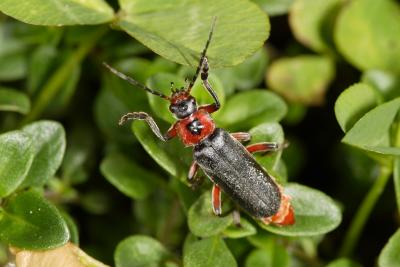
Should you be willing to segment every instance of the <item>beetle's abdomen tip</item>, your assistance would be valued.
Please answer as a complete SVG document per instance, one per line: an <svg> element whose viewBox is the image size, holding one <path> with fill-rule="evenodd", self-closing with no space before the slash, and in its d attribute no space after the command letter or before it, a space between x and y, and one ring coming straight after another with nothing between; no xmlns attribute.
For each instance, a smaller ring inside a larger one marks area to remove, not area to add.
<svg viewBox="0 0 400 267"><path fill-rule="evenodd" d="M286 225L293 225L295 222L295 218L294 211L293 207L289 204L289 209L287 214L280 223L277 223L277 225L285 226Z"/></svg>
<svg viewBox="0 0 400 267"><path fill-rule="evenodd" d="M295 215L293 207L290 202L290 198L288 195L282 194L282 198L281 205L278 211L275 215L269 217L263 218L262 217L262 222L268 225L269 224L273 224L278 226L282 226L293 225L295 222Z"/></svg>

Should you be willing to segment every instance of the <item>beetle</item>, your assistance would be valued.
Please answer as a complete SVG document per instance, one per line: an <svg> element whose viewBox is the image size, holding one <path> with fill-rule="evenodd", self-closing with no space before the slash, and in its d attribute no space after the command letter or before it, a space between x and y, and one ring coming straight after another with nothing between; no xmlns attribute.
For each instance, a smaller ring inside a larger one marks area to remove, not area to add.
<svg viewBox="0 0 400 267"><path fill-rule="evenodd" d="M274 224L279 226L295 224L294 210L290 202L290 197L283 193L282 188L268 172L256 162L251 153L274 151L281 149L283 145L267 142L252 144L245 147L241 142L249 141L251 137L248 132L229 133L223 129L216 126L210 114L220 109L220 103L216 94L208 80L209 65L206 53L211 41L214 30L215 23L214 19L206 44L200 56L199 64L191 81L183 88L174 88L171 82L171 95L167 96L160 92L149 88L130 77L118 71L107 64L103 63L111 72L132 84L150 93L158 96L170 102L169 109L177 120L168 130L165 134L162 134L158 126L152 117L144 112L133 112L123 115L119 122L120 126L129 120L145 120L154 134L162 141L167 141L178 136L185 146L193 147L193 160L187 176L189 182L193 183L199 166L213 183L212 194L212 210L217 215L221 215L221 191L227 194L235 203L252 216L267 224ZM190 93L199 75L204 87L213 98L214 103L198 106L196 100Z"/></svg>

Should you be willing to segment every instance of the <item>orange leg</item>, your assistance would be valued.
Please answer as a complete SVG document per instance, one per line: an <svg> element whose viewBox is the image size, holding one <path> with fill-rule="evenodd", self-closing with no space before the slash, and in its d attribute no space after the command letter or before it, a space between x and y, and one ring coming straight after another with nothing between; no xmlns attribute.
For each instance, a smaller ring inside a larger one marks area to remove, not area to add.
<svg viewBox="0 0 400 267"><path fill-rule="evenodd" d="M187 176L187 180L193 190L197 189L202 183L204 178L203 176L198 176L196 177L197 172L199 168L199 165L195 162L197 161L193 161L189 169L188 175Z"/></svg>
<svg viewBox="0 0 400 267"><path fill-rule="evenodd" d="M236 139L241 142L245 142L250 140L251 139L251 135L249 133L245 132L237 132L235 133L231 133L232 136Z"/></svg>
<svg viewBox="0 0 400 267"><path fill-rule="evenodd" d="M221 215L222 211L221 206L221 191L219 186L215 184L214 183L212 190L212 205L214 214L218 216Z"/></svg>
<svg viewBox="0 0 400 267"><path fill-rule="evenodd" d="M282 148L284 146L279 145L278 143L268 142L263 142L261 143L257 143L246 146L246 149L251 153L261 152L265 152L276 151Z"/></svg>
<svg viewBox="0 0 400 267"><path fill-rule="evenodd" d="M190 167L187 178L189 182L193 181L194 177L195 177L198 170L198 166L199 167L197 163L195 162L197 161L193 161Z"/></svg>

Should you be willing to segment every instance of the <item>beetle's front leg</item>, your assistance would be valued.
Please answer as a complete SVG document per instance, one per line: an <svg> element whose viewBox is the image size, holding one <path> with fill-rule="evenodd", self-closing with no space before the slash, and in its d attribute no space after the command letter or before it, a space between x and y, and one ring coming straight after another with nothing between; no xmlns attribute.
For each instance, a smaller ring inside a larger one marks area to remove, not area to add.
<svg viewBox="0 0 400 267"><path fill-rule="evenodd" d="M217 95L213 89L208 81L208 75L209 67L207 57L204 57L204 59L202 63L201 72L201 79L203 83L204 86L212 97L214 99L215 103L209 105L201 106L200 109L204 109L205 110L209 113L212 113L216 111L220 108L220 103Z"/></svg>
<svg viewBox="0 0 400 267"><path fill-rule="evenodd" d="M144 112L130 112L132 113L128 113L121 117L120 122L119 120L119 125L123 125L126 121L131 120L145 120L153 132L159 139L163 141L167 141L172 138L176 136L177 134L175 127L175 124L171 126L171 127L167 132L166 134L162 134L158 126L154 120L151 116Z"/></svg>

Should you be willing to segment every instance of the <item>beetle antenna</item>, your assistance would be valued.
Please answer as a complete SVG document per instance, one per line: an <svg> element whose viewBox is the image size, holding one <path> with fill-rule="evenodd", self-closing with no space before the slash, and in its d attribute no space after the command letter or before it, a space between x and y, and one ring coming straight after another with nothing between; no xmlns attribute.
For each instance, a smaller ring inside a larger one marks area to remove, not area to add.
<svg viewBox="0 0 400 267"><path fill-rule="evenodd" d="M211 27L207 41L205 46L201 54L200 60L194 76L188 86L186 90L188 92L190 92L199 74L205 58L207 50L211 41L215 26L217 17L213 17L213 19Z"/></svg>
<svg viewBox="0 0 400 267"><path fill-rule="evenodd" d="M150 93L158 96L164 99L169 100L170 100L170 97L165 95L160 92L153 90L144 85L130 77L120 72L109 65L107 63L103 62L103 65L107 68L114 74L133 85L138 87Z"/></svg>

